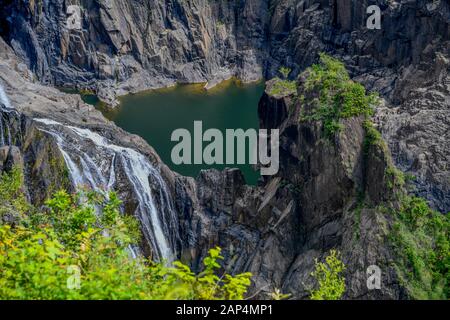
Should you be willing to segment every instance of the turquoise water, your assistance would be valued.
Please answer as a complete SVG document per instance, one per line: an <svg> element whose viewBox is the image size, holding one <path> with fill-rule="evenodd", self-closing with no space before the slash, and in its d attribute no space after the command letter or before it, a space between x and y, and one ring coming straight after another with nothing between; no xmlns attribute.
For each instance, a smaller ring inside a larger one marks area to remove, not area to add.
<svg viewBox="0 0 450 320"><path fill-rule="evenodd" d="M172 88L163 89L128 95L121 98L121 105L112 111L103 111L106 117L113 121L119 126L125 130L143 137L157 152L165 163L174 171L186 176L196 177L201 169L215 168L220 169L227 167L240 167L248 184L256 184L259 174L249 165L175 165L171 159L171 150L178 142L171 142L171 135L174 130L180 128L186 128L193 135L194 121L203 121L203 132L210 128L218 128L225 135L225 129L241 129L258 128L257 106L264 89L263 83L243 85L233 81L229 81L209 91L204 90L202 85L178 85ZM203 143L204 148L208 143Z"/></svg>

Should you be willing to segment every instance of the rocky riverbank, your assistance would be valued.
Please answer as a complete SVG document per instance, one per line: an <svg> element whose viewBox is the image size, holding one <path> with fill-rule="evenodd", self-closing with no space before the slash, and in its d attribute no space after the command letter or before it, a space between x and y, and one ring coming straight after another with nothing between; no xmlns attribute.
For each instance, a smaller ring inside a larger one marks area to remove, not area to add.
<svg viewBox="0 0 450 320"><path fill-rule="evenodd" d="M181 259L196 268L211 246L221 245L229 272L251 271L254 275L252 294L266 299L277 287L296 298L307 298L315 258L321 259L332 247L341 250L346 266L347 298L408 298L410 294L401 280L401 273L395 264L400 259L390 240L394 219L383 208L400 208L395 198L399 188L392 174L394 165L415 176L413 192L429 200L433 207L443 212L450 210L448 129L450 120L449 57L449 5L442 0L437 6L427 6L425 1L378 1L383 10L383 30L370 32L363 27L365 1L302 1L291 0L271 1L155 1L151 3L114 1L72 2L82 7L82 30L65 29L67 2L59 1L22 1L5 3L0 33L6 41L0 40L0 82L9 102L2 96L0 167L3 171L17 164L24 169L28 199L38 205L55 190L62 187L73 189L77 181L94 188L105 187L116 189L124 200L123 211L139 217L143 228L142 252L149 256ZM361 81L367 88L380 91L385 103L377 104L374 121L388 144L366 145L367 131L363 117L354 117L340 121L343 128L331 143L323 135L323 122L300 122L301 111L313 108L298 97L306 95L304 73L297 83L298 91L287 95L272 95L270 81L258 106L261 128L279 128L281 136L280 173L264 180L256 187L247 186L239 170L204 171L195 179L180 176L170 171L143 139L119 129L76 95L64 94L51 86L62 85L94 90L102 99L114 104L117 95L180 82L213 82L233 76L248 81L273 76L280 65L292 67L294 77L318 59L318 51L329 51L344 61L354 79ZM374 263L383 269L382 290L368 291L366 284L366 268Z"/></svg>
<svg viewBox="0 0 450 320"><path fill-rule="evenodd" d="M436 209L445 212L450 211L450 198L447 138L449 122L449 39L450 35L449 4L445 1L437 1L432 4L425 0L411 1L376 1L382 11L382 30L367 30L365 26L367 1L303 0L283 0L211 1L203 0L181 1L154 1L149 3L138 1L74 1L58 0L5 2L1 15L0 34L42 83L93 90L104 101L112 105L117 103L117 95L181 83L207 82L207 87L234 76L245 81L274 77L281 65L292 68L294 76L316 61L318 52L329 52L343 60L353 76L370 90L380 92L387 102L385 107L377 110L382 132L390 147L395 163L404 171L417 177L416 186L418 194L428 199ZM80 28L67 28L67 9L70 4L80 7Z"/></svg>

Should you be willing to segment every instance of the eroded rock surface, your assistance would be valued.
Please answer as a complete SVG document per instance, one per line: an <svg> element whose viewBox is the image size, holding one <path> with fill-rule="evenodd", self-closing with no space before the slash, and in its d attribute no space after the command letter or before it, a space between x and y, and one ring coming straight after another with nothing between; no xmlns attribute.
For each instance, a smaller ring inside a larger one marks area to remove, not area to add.
<svg viewBox="0 0 450 320"><path fill-rule="evenodd" d="M112 105L117 103L117 95L171 85L177 82L208 82L207 88L233 76L248 81L273 77L281 65L292 67L294 76L316 61L318 52L326 51L342 59L357 80L363 82L368 89L379 91L388 103L379 112L381 130L391 149L397 166L416 177L417 193L430 201L433 207L443 212L450 212L450 198L448 131L450 113L449 94L450 9L448 1L401 1L281 0L211 1L207 0L131 1L104 0L92 1L4 1L2 7L0 33L42 82L94 90L101 99ZM368 30L366 26L366 9L369 4L378 4L382 13L382 30ZM67 21L70 16L70 4L80 7L80 29L68 28Z"/></svg>
<svg viewBox="0 0 450 320"><path fill-rule="evenodd" d="M264 95L258 108L262 128L281 128L281 162L279 175L263 180L258 187L247 186L241 173L236 169L203 171L197 179L182 177L170 171L142 139L121 130L76 95L68 95L36 81L94 89L104 100L114 103L116 95L181 82L216 82L234 75L247 81L273 76L280 65L292 67L294 76L315 61L320 50L330 52L344 60L355 78L371 89L380 91L386 102L377 109L377 122L391 149L394 162L403 170L416 175L417 193L427 198L435 208L445 212L450 210L448 129L449 125L449 5L443 0L430 7L427 1L378 1L383 11L383 30L371 31L364 28L366 1L213 1L72 1L82 6L82 30L65 29L67 1L53 1L0 1L3 5L1 33L13 49L0 39L0 81L17 112L6 112L2 106L1 119L5 142L0 151L0 169L7 170L14 164L23 165L30 200L40 204L55 188L72 186L66 175L66 163L55 138L39 129L36 118L48 118L65 125L88 129L118 146L139 151L158 171L169 191L177 215L171 226L170 243L176 256L196 268L211 246L222 246L226 265L233 272L251 271L256 277L251 293L264 298L277 287L299 299L307 297L315 258L322 259L330 248L340 248L347 268L347 298L406 298L407 294L400 284L392 264L394 257L387 239L390 222L389 217L377 211L376 206L390 200L391 191L385 188L385 171L391 160L388 150L375 147L367 156L363 149L364 132L361 118L345 120L344 128L332 145L322 137L320 123L298 123L298 113L301 108L292 97ZM122 165L115 182L124 201L124 211L133 214L138 204ZM382 291L367 291L365 269L372 264L380 266L384 273ZM83 140L81 146L101 155L105 150ZM357 211L361 191L372 206ZM155 254L147 238L140 247L146 255ZM160 192L160 184L151 179L153 192ZM65 134L76 139L62 127L58 127Z"/></svg>

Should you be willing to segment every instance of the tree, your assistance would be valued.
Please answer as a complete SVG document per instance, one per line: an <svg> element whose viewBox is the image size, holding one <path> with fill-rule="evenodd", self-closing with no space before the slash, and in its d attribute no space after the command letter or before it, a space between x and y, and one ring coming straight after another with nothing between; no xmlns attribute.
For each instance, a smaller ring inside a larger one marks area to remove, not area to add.
<svg viewBox="0 0 450 320"><path fill-rule="evenodd" d="M64 300L69 299L132 299L243 299L250 284L251 273L245 273L232 276L228 274L217 275L222 258L220 248L212 248L204 261L204 269L197 275L188 266L180 262L175 262L170 266L162 262L154 262L143 257L131 258L130 245L136 245L141 237L137 219L121 214L119 209L121 202L115 193L104 194L88 191L73 195L61 190L46 202L46 211L24 204L25 199L21 189L21 170L15 169L10 173L0 176L0 260L0 300L9 299L27 300L32 299ZM3 216L12 211L20 213L14 223L4 222Z"/></svg>
<svg viewBox="0 0 450 320"><path fill-rule="evenodd" d="M310 291L310 300L340 300L345 291L345 278L341 275L345 269L345 265L340 259L340 252L335 250L331 250L328 256L325 258L325 262L319 262L316 258L315 267L315 271L310 274L314 277L318 284L318 288Z"/></svg>

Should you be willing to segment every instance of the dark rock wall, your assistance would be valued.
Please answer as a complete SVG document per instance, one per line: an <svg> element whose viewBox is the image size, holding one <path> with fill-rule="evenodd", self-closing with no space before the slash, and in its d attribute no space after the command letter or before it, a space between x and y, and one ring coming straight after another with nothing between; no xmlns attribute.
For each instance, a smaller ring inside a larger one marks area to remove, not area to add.
<svg viewBox="0 0 450 320"><path fill-rule="evenodd" d="M280 0L212 1L202 0L138 1L99 0L95 1L65 0L17 1L1 0L1 34L27 63L41 81L61 85L92 89L105 101L115 105L117 95L182 82L208 82L211 86L234 75L246 81L275 76L280 65L292 67L294 76L316 61L318 52L326 51L342 59L356 79L364 83L367 88L381 93L387 100L386 108L379 108L378 115L382 132L392 151L395 162L404 171L416 176L417 193L429 200L435 208L443 212L450 211L450 188L448 163L450 155L446 137L450 120L449 62L450 8L448 1L326 0ZM382 30L369 30L365 27L367 18L366 9L369 4L378 4L382 11ZM82 30L70 30L66 28L68 5L79 5L82 9Z"/></svg>
<svg viewBox="0 0 450 320"><path fill-rule="evenodd" d="M219 245L222 249L226 265L230 272L251 271L254 275L251 293L260 298L270 298L270 293L278 289L291 294L293 298L307 298L314 283L310 274L314 269L314 259L323 259L329 250L335 248L341 251L346 267L346 298L357 299L396 299L407 298L407 294L400 284L392 263L395 259L388 238L391 222L389 216L376 209L380 205L388 203L394 192L388 188L385 179L385 170L393 164L386 147L372 146L369 151L364 149L365 132L362 125L362 117L342 120L344 128L332 143L324 137L321 122L299 123L300 109L309 107L301 105L291 97L275 97L265 93L258 108L261 128L280 128L280 170L277 175L265 178L258 187L248 187L239 170L229 169L222 172L214 170L203 171L193 184L179 181L176 189L182 235L182 259L201 269L200 261L210 247ZM371 265L377 265L383 270L382 290L368 291L366 283L366 269ZM281 110L282 118L267 117L277 110ZM362 199L370 206L360 207ZM288 105L290 111L284 111Z"/></svg>
<svg viewBox="0 0 450 320"><path fill-rule="evenodd" d="M77 85L97 90L104 99L113 101L116 93L169 85L175 82L193 82L220 81L235 75L246 81L261 79L262 51L264 47L267 1L258 0L246 1L218 1L196 0L144 1L140 0L126 1L74 1L59 0L55 1L24 1L4 2L2 16L2 34L42 81L48 81L58 85ZM68 5L77 5L82 8L82 30L73 30L66 27Z"/></svg>
<svg viewBox="0 0 450 320"><path fill-rule="evenodd" d="M54 139L44 133L37 128L30 118L16 112L6 112L0 109L0 114L3 118L3 125L8 128L8 133L12 138L3 145L0 145L0 172L6 172L16 166L22 169L24 176L24 185L28 200L37 205L43 205L45 201L55 192L63 188L70 190L72 188L64 159Z"/></svg>
<svg viewBox="0 0 450 320"><path fill-rule="evenodd" d="M103 99L114 102L115 95L178 82L215 82L233 75L248 81L273 76L280 65L292 67L294 76L315 61L320 50L330 52L344 61L355 79L364 83L367 88L380 91L386 102L377 108L376 120L390 147L395 164L404 171L416 175L416 192L430 201L434 207L444 212L450 210L448 129L450 124L449 77L449 3L439 0L434 7L428 1L375 1L383 10L382 30L372 31L364 28L366 1L329 0L231 1L105 1L9 1L1 0L1 34L41 81L59 85L79 86L96 90ZM370 158L364 157L362 119L351 119L344 122L345 128L331 145L322 139L320 124L298 124L298 115L289 111L293 101L288 97L275 97L265 94L258 106L262 128L281 128L280 171L278 175L264 180L259 187L248 187L238 170L204 171L196 180L175 175L167 170L179 217L177 250L180 258L197 267L209 248L218 244L223 248L227 266L231 272L252 271L256 277L252 292L263 298L277 287L297 298L307 297L315 258L321 259L330 248L341 249L347 268L347 298L407 298L392 268L393 256L386 239L390 223L389 218L372 208L361 208L359 220L355 219L359 194L363 191L373 206L389 200L390 191L386 189L383 177L390 160L387 149L375 149ZM7 167L13 162L25 162L31 190L51 190L52 185L64 185L65 181L48 180L62 156L50 152L53 142L38 137L31 127L26 127L19 144L22 156L16 158L12 149L0 150L0 166ZM383 291L367 291L365 269L373 263L384 269ZM66 9L70 3L83 6L83 27L81 31L65 29ZM35 201L42 200L47 194L34 193ZM140 141L138 149L148 149ZM121 131L120 138L131 139Z"/></svg>

